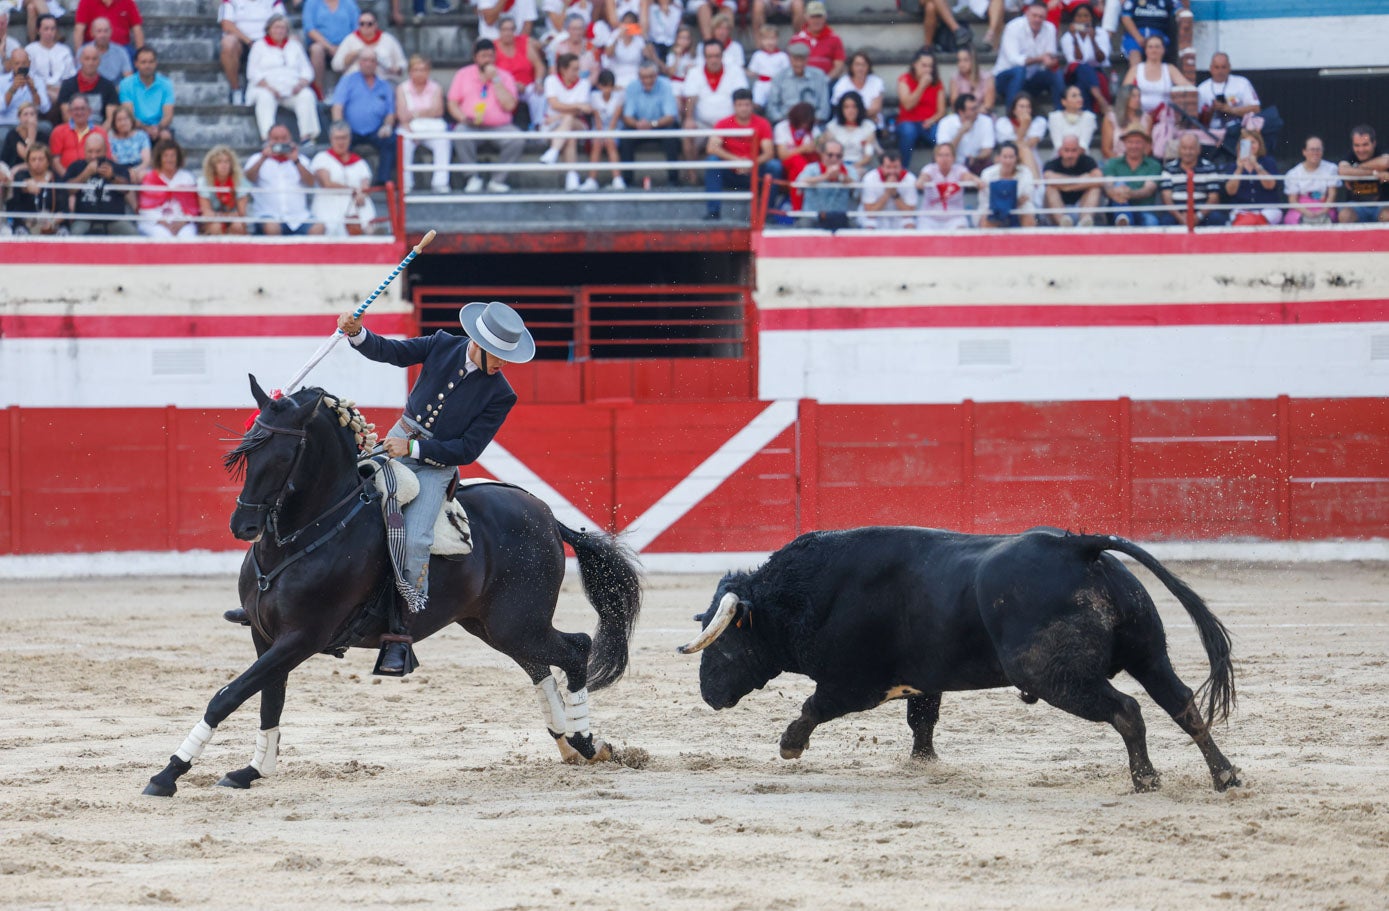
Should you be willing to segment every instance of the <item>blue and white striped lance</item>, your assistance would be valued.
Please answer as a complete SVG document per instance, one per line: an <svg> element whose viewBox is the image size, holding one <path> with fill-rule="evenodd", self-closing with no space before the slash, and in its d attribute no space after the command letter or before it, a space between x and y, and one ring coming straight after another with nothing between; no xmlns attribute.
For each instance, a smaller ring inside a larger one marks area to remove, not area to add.
<svg viewBox="0 0 1389 911"><path fill-rule="evenodd" d="M364 301L360 305L353 313L353 319L359 319L369 307L387 288L392 282L410 263L436 237L436 232L432 229L422 239ZM341 330L335 330L333 334L324 342L299 371L282 389L287 396L295 391L307 375L333 348L344 336Z"/></svg>

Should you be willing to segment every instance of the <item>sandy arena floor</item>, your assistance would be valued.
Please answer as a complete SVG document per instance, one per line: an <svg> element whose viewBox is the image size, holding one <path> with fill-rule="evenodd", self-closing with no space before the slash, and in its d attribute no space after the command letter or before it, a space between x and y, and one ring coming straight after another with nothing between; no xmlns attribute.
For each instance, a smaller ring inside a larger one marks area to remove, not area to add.
<svg viewBox="0 0 1389 911"><path fill-rule="evenodd" d="M598 732L648 761L583 768L560 765L523 672L459 629L422 644L422 670L404 681L370 678L371 654L316 658L291 676L279 772L245 792L212 786L221 774L249 760L257 724L256 699L227 721L172 800L142 797L139 790L184 738L215 690L242 670L253 655L247 632L218 618L235 600L232 578L6 582L0 601L0 906L76 908L150 906L305 909L393 905L474 909L1160 908L1381 909L1389 905L1389 565L1250 566L1196 564L1177 567L1235 632L1241 707L1216 740L1242 770L1245 788L1217 795L1196 748L1145 695L1139 695L1163 791L1133 795L1119 735L1004 691L946 695L937 740L941 763L911 763L904 702L822 726L798 763L777 759L778 737L810 690L805 678L782 677L729 712L714 713L698 699L696 660L675 654L714 589L710 577L654 577L628 677L593 699ZM1154 579L1139 571L1159 599L1178 671L1193 688L1205 675L1204 656L1183 612ZM561 604L561 627L591 630L594 617L571 583Z"/></svg>

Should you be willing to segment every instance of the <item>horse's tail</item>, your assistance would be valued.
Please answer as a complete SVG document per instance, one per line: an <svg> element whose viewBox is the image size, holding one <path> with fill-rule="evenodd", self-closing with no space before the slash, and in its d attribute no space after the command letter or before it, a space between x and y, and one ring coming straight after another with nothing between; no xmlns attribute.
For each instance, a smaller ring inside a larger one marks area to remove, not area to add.
<svg viewBox="0 0 1389 911"><path fill-rule="evenodd" d="M599 620L589 661L588 687L592 690L601 689L617 681L625 671L628 662L630 641L641 607L642 583L633 552L614 536L599 532L576 531L556 521L560 536L576 553L584 592L598 614Z"/></svg>
<svg viewBox="0 0 1389 911"><path fill-rule="evenodd" d="M1098 551L1111 550L1126 554L1144 566L1158 578L1179 601L1195 623L1210 664L1210 675L1198 690L1195 697L1198 705L1204 697L1207 723L1226 719L1236 704L1233 662L1231 656L1231 638L1228 630L1194 591L1150 554L1134 543L1116 536L1087 535L1078 537Z"/></svg>

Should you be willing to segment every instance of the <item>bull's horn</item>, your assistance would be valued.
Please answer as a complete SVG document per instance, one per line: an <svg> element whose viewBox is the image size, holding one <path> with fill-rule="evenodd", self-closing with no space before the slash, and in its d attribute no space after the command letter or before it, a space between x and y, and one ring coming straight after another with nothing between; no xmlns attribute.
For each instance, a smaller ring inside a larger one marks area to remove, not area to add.
<svg viewBox="0 0 1389 911"><path fill-rule="evenodd" d="M682 654L691 654L701 651L718 638L731 623L739 603L739 597L730 591L724 595L720 602L712 620L692 642L678 648L678 652Z"/></svg>

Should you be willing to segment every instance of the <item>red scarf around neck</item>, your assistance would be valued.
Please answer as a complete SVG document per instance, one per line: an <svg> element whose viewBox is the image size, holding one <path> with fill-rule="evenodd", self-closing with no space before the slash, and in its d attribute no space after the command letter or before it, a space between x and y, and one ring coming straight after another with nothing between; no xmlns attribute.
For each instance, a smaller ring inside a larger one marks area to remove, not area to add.
<svg viewBox="0 0 1389 911"><path fill-rule="evenodd" d="M225 210L230 210L234 208L236 199L234 189L232 177L230 175L225 179L214 180L215 195Z"/></svg>
<svg viewBox="0 0 1389 911"><path fill-rule="evenodd" d="M80 71L76 74L78 91L85 93L95 90L101 78L99 73L89 81L83 75Z"/></svg>
<svg viewBox="0 0 1389 911"><path fill-rule="evenodd" d="M265 41L271 46L279 48L283 48L287 46L289 38L288 34L283 41L276 42L268 32L265 36Z"/></svg>
<svg viewBox="0 0 1389 911"><path fill-rule="evenodd" d="M334 150L329 149L330 154L342 164L345 166L350 166L363 159L349 150L348 152L340 154Z"/></svg>
<svg viewBox="0 0 1389 911"><path fill-rule="evenodd" d="M727 69L721 69L717 74L711 73L706 63L704 70L707 82L711 91L717 91L719 85Z"/></svg>
<svg viewBox="0 0 1389 911"><path fill-rule="evenodd" d="M359 29L353 32L364 44L370 46L379 42L384 32L378 30L374 39L368 39L364 37Z"/></svg>

